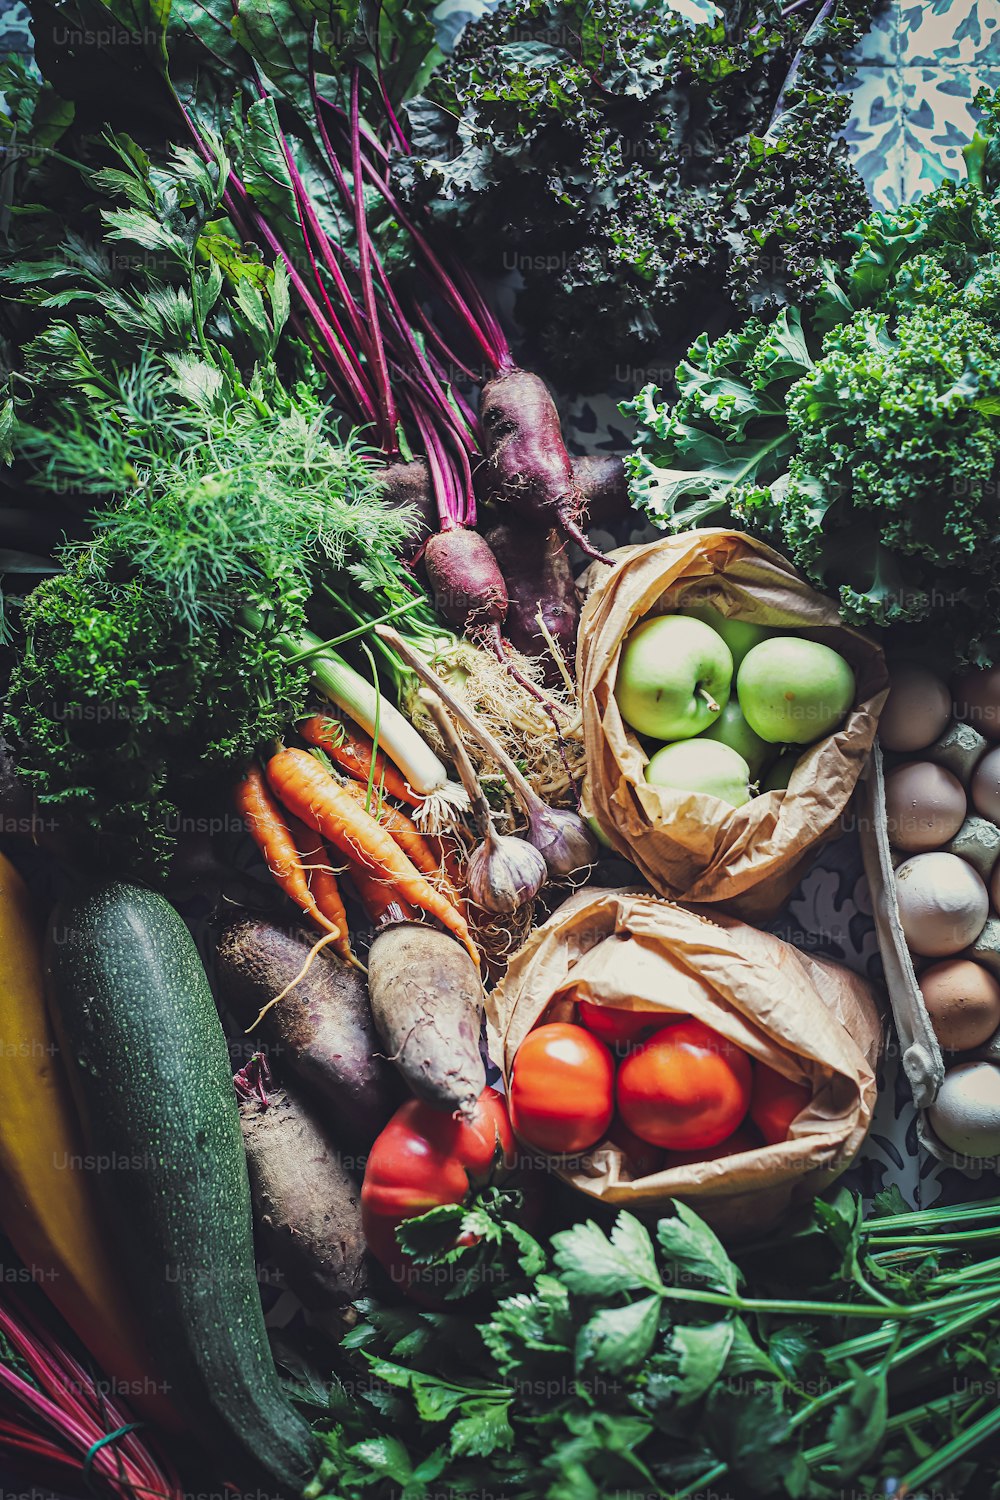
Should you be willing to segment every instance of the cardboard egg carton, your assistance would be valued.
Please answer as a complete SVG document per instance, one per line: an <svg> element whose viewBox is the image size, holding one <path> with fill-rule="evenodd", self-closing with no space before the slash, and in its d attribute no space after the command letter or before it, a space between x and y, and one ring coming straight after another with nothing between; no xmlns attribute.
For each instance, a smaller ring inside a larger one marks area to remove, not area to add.
<svg viewBox="0 0 1000 1500"><path fill-rule="evenodd" d="M896 899L894 871L901 859L889 844L885 799L885 775L882 751L877 741L857 789L861 843L889 999L902 1051L901 1060L917 1110L917 1133L922 1146L940 1161L974 1179L982 1175L985 1167L945 1147L933 1130L926 1112L937 1097L947 1067L919 987L913 960L903 932ZM976 959L1000 978L1000 917L991 914L976 944L958 956ZM956 765L942 759L967 786L976 762L987 745L976 733L980 751L971 756L972 743L962 744L962 770L957 769L954 738L949 730L935 746L919 753L921 758L932 759L942 743ZM947 849L961 855L971 836L976 835L979 863L971 859L988 885L992 866L989 862L991 840L982 829L968 830L969 819ZM984 1047L961 1057L1000 1063L1000 1030ZM996 834L997 855L1000 855L1000 828L987 824Z"/></svg>

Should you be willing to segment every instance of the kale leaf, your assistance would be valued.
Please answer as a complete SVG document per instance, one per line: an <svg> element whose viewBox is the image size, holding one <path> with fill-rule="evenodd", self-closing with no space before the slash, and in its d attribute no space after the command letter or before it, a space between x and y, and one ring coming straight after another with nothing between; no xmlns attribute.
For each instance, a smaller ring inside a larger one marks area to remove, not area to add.
<svg viewBox="0 0 1000 1500"><path fill-rule="evenodd" d="M639 6L621 0L510 0L465 29L457 47L406 111L414 151L395 160L394 176L409 203L424 206L437 230L471 262L491 272L517 271L524 285L517 298L520 321L555 376L595 389L685 338L693 329L780 304L816 286L819 259L844 247L844 233L866 213L867 199L839 138L848 103L834 92L844 58L871 6L843 3L815 25L769 0L692 25L663 0Z"/></svg>
<svg viewBox="0 0 1000 1500"><path fill-rule="evenodd" d="M677 370L677 400L670 402L651 384L623 408L640 422L631 468L632 497L657 523L675 531L725 518L778 546L819 587L838 596L847 621L906 631L934 626L938 646L954 659L982 665L1000 656L1000 557L997 552L997 497L1000 478L1000 199L991 179L988 185L944 183L932 193L891 213L874 213L850 236L855 252L846 268L825 267L820 288L803 306L749 321L736 333L697 340ZM986 163L997 135L1000 104L981 94L990 116L979 142Z"/></svg>

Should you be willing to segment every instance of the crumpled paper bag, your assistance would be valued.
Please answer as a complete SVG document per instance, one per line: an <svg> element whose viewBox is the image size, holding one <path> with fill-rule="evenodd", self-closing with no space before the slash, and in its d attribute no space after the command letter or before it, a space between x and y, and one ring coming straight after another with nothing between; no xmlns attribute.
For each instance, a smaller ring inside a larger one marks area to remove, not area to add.
<svg viewBox="0 0 1000 1500"><path fill-rule="evenodd" d="M655 891L676 900L723 903L742 916L761 919L777 911L797 884L814 847L836 827L871 750L889 683L882 650L860 632L842 624L836 604L810 587L783 557L762 543L740 533L716 528L690 532L615 551L616 567L594 564L583 579L589 589L579 625L577 668L587 763L585 811L593 816L616 851L633 862ZM669 613L694 603L711 605L723 614L774 627L809 628L812 636L841 653L854 669L857 685L855 706L839 730L803 752L786 791L765 793L736 809L703 794L685 794L647 784L644 773L649 757L618 711L615 688L621 648L631 629L650 614Z"/></svg>
<svg viewBox="0 0 1000 1500"><path fill-rule="evenodd" d="M487 998L490 1050L508 1084L516 1051L529 1030L542 1022L574 1020L574 1003L568 992L624 1008L692 1014L779 1072L813 1088L812 1103L793 1124L789 1140L718 1160L667 1169L633 1180L623 1151L608 1141L569 1162L551 1158L552 1169L582 1193L641 1214L665 1209L671 1198L682 1198L723 1234L736 1238L769 1229L793 1203L812 1197L849 1165L866 1137L876 1098L875 1068L884 1029L872 987L848 970L815 958L714 909L692 910L641 891L588 889L571 896L516 954L503 981Z"/></svg>

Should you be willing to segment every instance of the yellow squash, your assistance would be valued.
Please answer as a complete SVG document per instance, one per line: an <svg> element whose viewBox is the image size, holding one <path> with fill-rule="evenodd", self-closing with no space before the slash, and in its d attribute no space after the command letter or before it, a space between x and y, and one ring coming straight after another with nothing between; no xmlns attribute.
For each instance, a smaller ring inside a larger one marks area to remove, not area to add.
<svg viewBox="0 0 1000 1500"><path fill-rule="evenodd" d="M38 1284L113 1382L113 1391L163 1424L174 1425L170 1403L154 1373L123 1285L104 1244L93 1172L85 1169L85 1148L45 1006L40 949L25 885L11 863L0 853L0 1226L23 1264L25 1277Z"/></svg>

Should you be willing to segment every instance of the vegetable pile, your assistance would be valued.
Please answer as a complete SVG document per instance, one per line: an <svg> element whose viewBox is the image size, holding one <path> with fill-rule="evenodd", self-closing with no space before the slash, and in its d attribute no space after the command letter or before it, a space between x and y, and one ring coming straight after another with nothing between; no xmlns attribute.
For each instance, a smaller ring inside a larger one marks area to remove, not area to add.
<svg viewBox="0 0 1000 1500"><path fill-rule="evenodd" d="M838 594L846 620L891 628L923 624L954 660L985 666L996 654L997 563L995 546L1000 351L995 257L998 249L1000 102L983 90L976 101L986 113L984 128L966 149L968 182L945 181L936 191L893 212L875 212L848 236L856 249L845 270L828 265L814 297L716 339L699 336L676 372L677 401L666 401L655 385L647 385L627 408L639 420L638 450L632 461L632 498L658 523L675 531L728 517L777 546L819 587Z"/></svg>
<svg viewBox="0 0 1000 1500"><path fill-rule="evenodd" d="M695 330L794 299L817 285L820 259L845 247L845 234L866 211L865 193L838 136L848 108L834 86L872 8L862 3L783 7L777 3L697 5L698 24L663 0L636 6L621 0L509 0L465 29L455 50L406 109L411 144L393 164L406 203L428 210L441 244L459 243L468 262L494 273L519 272L518 317L554 377L577 388L598 389L637 365L664 364L663 347L682 346Z"/></svg>
<svg viewBox="0 0 1000 1500"><path fill-rule="evenodd" d="M892 215L871 215L838 133L848 107L836 88L872 7L860 0L712 5L711 0L506 0L441 55L432 11L395 0L210 0L136 9L128 0L30 0L38 64L3 63L2 356L0 832L32 879L0 854L0 1232L11 1248L0 1306L0 1452L102 1496L208 1491L353 1500L498 1493L519 1500L706 1494L722 1483L749 1500L819 1500L888 1483L997 1500L988 1457L1000 1419L980 1384L1000 1352L999 1208L911 1213L896 1194L808 1201L855 1157L871 1121L882 1028L872 986L728 915L715 922L690 905L698 859L750 894L772 868L785 884L847 803L871 744L885 684L882 654L760 542L722 530L604 557L587 534L627 510L622 458L571 455L554 392L516 357L485 280L515 269L523 340L560 379L608 388L701 335L677 373L677 403L644 389L631 488L645 510L678 529L720 512L770 537L863 623L937 622L936 588L952 588L964 661L989 654L1000 384L997 282L1000 95L968 153L970 177ZM953 861L977 887L981 924L941 953L990 978L983 828L998 821L1000 775L971 720L999 716L994 676L927 683L912 714L894 692L897 753L889 816L898 853ZM663 843L677 839L675 899L632 887L647 867L619 785L596 770L594 714L616 724ZM680 598L667 615L647 577L589 694L587 621L629 571L677 545ZM995 1045L1000 988L959 994L951 1048ZM602 833L637 862L624 888L583 811L585 766ZM599 1225L581 1217L582 1193L639 1207ZM277 1332L265 1317L271 1279L301 1305ZM746 1244L748 1229L786 1214L781 1240ZM965 755L978 828L947 757ZM944 1029L955 993L926 975ZM913 772L931 790L913 827Z"/></svg>

